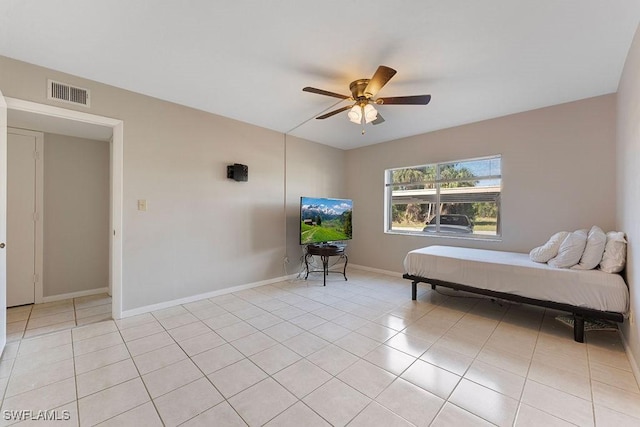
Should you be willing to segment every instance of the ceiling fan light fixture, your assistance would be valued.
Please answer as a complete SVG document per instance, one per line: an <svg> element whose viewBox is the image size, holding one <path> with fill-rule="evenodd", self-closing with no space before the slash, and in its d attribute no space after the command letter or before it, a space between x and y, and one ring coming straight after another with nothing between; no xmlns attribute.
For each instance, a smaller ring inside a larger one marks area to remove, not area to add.
<svg viewBox="0 0 640 427"><path fill-rule="evenodd" d="M349 120L354 123L356 124L360 124L362 120L362 116L361 107L358 105L354 105L350 110L348 114Z"/></svg>
<svg viewBox="0 0 640 427"><path fill-rule="evenodd" d="M369 123L375 120L376 120L378 113L376 109L371 104L367 104L363 109L366 124L367 123Z"/></svg>
<svg viewBox="0 0 640 427"><path fill-rule="evenodd" d="M386 121L377 111L374 105L427 105L431 99L431 95L416 95L380 98L373 99L383 86L385 86L396 73L396 70L386 66L380 65L374 74L371 79L359 79L352 82L349 86L351 92L351 96L341 94L311 87L304 87L303 91L336 98L350 102L355 102L355 104L342 106L329 112L316 117L316 119L321 120L334 116L348 110L348 117L351 122L362 125L364 135L364 125L370 123L378 125Z"/></svg>

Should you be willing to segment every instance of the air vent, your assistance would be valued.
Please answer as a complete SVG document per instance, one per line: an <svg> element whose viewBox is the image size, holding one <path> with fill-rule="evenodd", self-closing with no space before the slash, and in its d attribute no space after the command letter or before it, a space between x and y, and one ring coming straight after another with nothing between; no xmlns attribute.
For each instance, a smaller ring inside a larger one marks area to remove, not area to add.
<svg viewBox="0 0 640 427"><path fill-rule="evenodd" d="M48 99L60 101L77 105L81 105L86 107L90 107L90 94L88 89L75 87L68 84L50 80L48 80Z"/></svg>

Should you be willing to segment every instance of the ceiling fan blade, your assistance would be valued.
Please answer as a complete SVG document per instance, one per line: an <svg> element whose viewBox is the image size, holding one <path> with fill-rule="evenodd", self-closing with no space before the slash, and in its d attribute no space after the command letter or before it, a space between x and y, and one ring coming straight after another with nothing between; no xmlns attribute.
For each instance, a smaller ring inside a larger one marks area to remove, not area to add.
<svg viewBox="0 0 640 427"><path fill-rule="evenodd" d="M380 105L427 105L431 99L431 95L417 95L415 96L408 96L394 97L378 98L375 102Z"/></svg>
<svg viewBox="0 0 640 427"><path fill-rule="evenodd" d="M332 116L340 113L341 112L348 110L352 108L352 105L348 105L348 106L343 107L320 116L316 117L316 119L320 120L325 119Z"/></svg>
<svg viewBox="0 0 640 427"><path fill-rule="evenodd" d="M382 123L386 121L385 120L378 111L377 117L374 121L370 122L374 125L377 125Z"/></svg>
<svg viewBox="0 0 640 427"><path fill-rule="evenodd" d="M328 91L315 88L311 87L306 87L302 89L303 91L322 95L334 97L342 99L347 99L351 97L349 96L348 96Z"/></svg>
<svg viewBox="0 0 640 427"><path fill-rule="evenodd" d="M366 87L364 93L367 97L371 97L375 96L382 87L396 74L396 70L386 66L380 65Z"/></svg>

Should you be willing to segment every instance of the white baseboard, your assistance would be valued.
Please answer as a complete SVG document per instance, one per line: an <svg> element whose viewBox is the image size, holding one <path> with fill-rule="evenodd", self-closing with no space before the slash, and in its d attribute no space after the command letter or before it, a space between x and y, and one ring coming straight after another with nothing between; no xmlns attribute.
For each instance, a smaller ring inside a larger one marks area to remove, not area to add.
<svg viewBox="0 0 640 427"><path fill-rule="evenodd" d="M122 318L130 317L179 305L240 291L257 287L294 279L298 277L299 273L294 273L289 275L266 280L222 289L214 291L173 300L149 305L123 311ZM387 275L395 277L401 276L402 273L390 271L352 264L349 264L348 267Z"/></svg>
<svg viewBox="0 0 640 427"><path fill-rule="evenodd" d="M103 288L99 288L90 290L74 292L69 293L43 297L43 303L58 301L68 299L76 298L104 293L108 293L109 287L105 287Z"/></svg>
<svg viewBox="0 0 640 427"><path fill-rule="evenodd" d="M640 369L637 362L634 357L628 344L626 338L620 329L617 330L621 338L625 351L630 364L637 383L640 388Z"/></svg>
<svg viewBox="0 0 640 427"><path fill-rule="evenodd" d="M402 277L403 273L386 270L380 269L354 264L348 264L348 267L353 267L353 268L362 270L367 271L383 274L395 277Z"/></svg>
<svg viewBox="0 0 640 427"><path fill-rule="evenodd" d="M292 275L284 276L257 282L235 286L214 291L191 296L145 306L123 311L122 314L122 318L125 318L150 312L172 307L201 300L240 291L253 288L289 280L296 277L297 273Z"/></svg>

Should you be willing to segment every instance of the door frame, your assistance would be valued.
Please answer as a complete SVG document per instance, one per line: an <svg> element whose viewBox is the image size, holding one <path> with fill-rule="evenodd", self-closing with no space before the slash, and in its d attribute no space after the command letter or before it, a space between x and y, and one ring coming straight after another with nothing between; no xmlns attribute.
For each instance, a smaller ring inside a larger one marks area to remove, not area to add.
<svg viewBox="0 0 640 427"><path fill-rule="evenodd" d="M7 126L7 135L11 133L35 138L35 149L36 153L35 164L35 213L34 224L35 230L34 253L35 260L34 269L35 278L34 289L34 303L43 303L43 241L44 229L43 225L44 219L43 213L44 197L43 185L44 183L43 167L44 161L44 132L28 130Z"/></svg>
<svg viewBox="0 0 640 427"><path fill-rule="evenodd" d="M7 123L6 110L13 110L113 128L112 133L113 144L110 168L111 209L110 252L110 288L112 292L112 317L119 320L122 316L122 280L123 228L123 162L124 140L124 121L117 119L57 107L9 97L3 97L0 91L0 135L0 156L6 163L6 145ZM5 268L4 279L0 279L0 302L3 308L0 315L0 326L5 332L4 337L6 341L6 270ZM2 179L5 185L0 186L0 198L4 196L6 201L6 179ZM6 227L6 215L2 225L0 223L0 237L7 235L2 233L2 227ZM3 168L0 163L0 179L2 178ZM5 103L6 109L3 114L1 105ZM6 164L3 172L6 178ZM6 251L3 255L6 259Z"/></svg>
<svg viewBox="0 0 640 427"><path fill-rule="evenodd" d="M7 213L6 209L7 201L7 125L7 104L0 90L0 184L0 214L0 242L3 246L0 250L0 355L3 351L6 343L6 252L5 248L6 240L6 233Z"/></svg>

